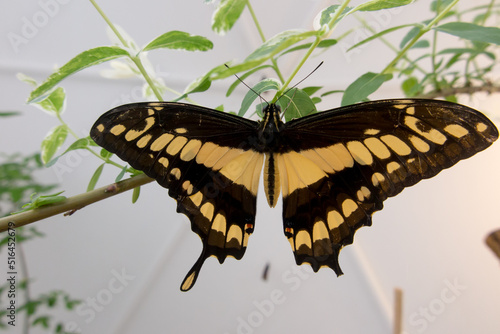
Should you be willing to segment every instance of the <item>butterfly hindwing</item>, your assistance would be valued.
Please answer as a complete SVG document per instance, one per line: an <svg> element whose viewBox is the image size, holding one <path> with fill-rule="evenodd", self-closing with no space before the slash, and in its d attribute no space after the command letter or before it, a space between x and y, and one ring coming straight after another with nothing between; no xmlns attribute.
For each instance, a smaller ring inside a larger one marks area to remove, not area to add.
<svg viewBox="0 0 500 334"><path fill-rule="evenodd" d="M467 107L442 101L422 100L389 100L363 103L323 112L288 122L282 132L284 140L289 146L276 156L282 185L284 231L290 242L298 264L308 262L316 272L322 265L332 268L339 276L342 272L338 262L338 253L343 246L352 243L355 231L362 226L371 224L371 217L374 212L382 209L384 199L398 194L406 187L413 185L423 179L433 177L443 169L450 167L460 160L467 158L489 146L499 136L495 126L482 114Z"/></svg>
<svg viewBox="0 0 500 334"><path fill-rule="evenodd" d="M192 230L199 235L203 243L202 253L193 267L188 273L181 287L182 291L190 289L195 282L200 269L206 258L213 255L222 263L228 255L240 259L245 251L249 235L253 232L256 210L256 198L260 173L263 162L263 154L250 149L258 123L235 116L202 107L177 103L152 102L124 105L111 110L100 117L92 129L91 136L96 143L118 156L136 169L141 170L154 179L161 185L169 189L169 195L177 201L177 211L183 213L190 219Z"/></svg>

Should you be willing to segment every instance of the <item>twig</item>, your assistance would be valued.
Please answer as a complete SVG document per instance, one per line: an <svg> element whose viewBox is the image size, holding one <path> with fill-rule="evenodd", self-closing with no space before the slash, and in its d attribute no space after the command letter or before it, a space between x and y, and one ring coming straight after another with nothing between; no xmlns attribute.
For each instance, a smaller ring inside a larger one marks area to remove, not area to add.
<svg viewBox="0 0 500 334"><path fill-rule="evenodd" d="M402 325L403 309L402 311L403 305L403 291L399 288L395 288L394 291L394 330L393 334L402 334Z"/></svg>
<svg viewBox="0 0 500 334"><path fill-rule="evenodd" d="M464 94L471 95L475 93L481 92L485 92L490 94L495 93L500 93L500 87L490 83L488 83L480 86L475 86L453 87L447 88L436 91L432 91L418 96L420 98L427 98L431 99L433 98L450 96L458 94Z"/></svg>
<svg viewBox="0 0 500 334"><path fill-rule="evenodd" d="M23 226L49 217L69 211L73 212L93 203L135 188L153 181L154 180L144 174L142 174L137 176L84 193L68 198L61 202L45 206L28 211L0 218L0 232L5 232L8 228L10 223L17 227Z"/></svg>
<svg viewBox="0 0 500 334"><path fill-rule="evenodd" d="M495 232L490 233L486 239L486 243L499 259L500 259L500 230L493 231Z"/></svg>

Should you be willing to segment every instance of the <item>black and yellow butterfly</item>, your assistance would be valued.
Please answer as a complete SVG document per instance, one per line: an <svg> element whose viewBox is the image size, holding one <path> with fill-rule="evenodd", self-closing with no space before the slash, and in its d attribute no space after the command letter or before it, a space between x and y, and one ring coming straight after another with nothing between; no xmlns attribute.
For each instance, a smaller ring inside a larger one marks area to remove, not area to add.
<svg viewBox="0 0 500 334"><path fill-rule="evenodd" d="M372 213L383 208L383 201L421 180L435 176L442 170L488 147L499 135L492 121L479 112L464 106L443 101L410 99L395 99L363 103L317 113L285 123L281 119L281 111L277 105L271 103L265 108L263 121L257 122L195 105L167 102L152 102L128 104L112 109L100 117L91 130L91 137L98 144L156 180L161 185L169 189L169 195L177 201L177 211L190 218L192 230L199 235L203 243L202 253L182 283L181 290L189 290L194 284L205 260L213 255L222 263L228 255L240 260L246 249L249 237L254 229L259 180L263 165L264 188L269 205L274 208L281 192L283 199L283 228L293 250L297 264L309 263L315 271L324 266L332 268L338 275L342 274L337 258L342 247L352 243L355 231L365 225L370 225Z"/></svg>

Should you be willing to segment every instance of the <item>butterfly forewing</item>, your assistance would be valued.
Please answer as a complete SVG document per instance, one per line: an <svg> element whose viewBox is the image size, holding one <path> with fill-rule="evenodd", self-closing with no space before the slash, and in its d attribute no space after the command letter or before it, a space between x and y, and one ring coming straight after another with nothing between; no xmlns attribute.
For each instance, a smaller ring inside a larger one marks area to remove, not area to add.
<svg viewBox="0 0 500 334"><path fill-rule="evenodd" d="M423 179L433 177L442 170L488 147L498 136L497 129L484 115L467 107L442 101L422 100L388 100L364 103L323 112L289 122L281 133L288 146L278 157L281 182L288 182L288 187L283 186L283 209L284 231L290 242L298 264L308 261L316 272L322 265L334 269L338 275L342 273L338 263L338 253L343 246L352 243L355 231L362 226L371 224L371 214L382 209L384 200L399 193L406 187L413 185Z"/></svg>
<svg viewBox="0 0 500 334"><path fill-rule="evenodd" d="M92 130L91 135L95 142L109 151L116 154L134 168L143 171L163 186L169 189L169 195L177 201L177 211L186 214L191 222L192 230L198 234L203 242L203 251L195 265L189 272L181 287L182 291L190 289L195 282L200 269L206 258L213 255L222 263L228 255L240 259L245 251L249 235L253 232L256 210L256 197L260 173L263 162L263 154L249 149L254 138L258 123L210 109L177 103L138 103L118 107L106 113L98 119Z"/></svg>

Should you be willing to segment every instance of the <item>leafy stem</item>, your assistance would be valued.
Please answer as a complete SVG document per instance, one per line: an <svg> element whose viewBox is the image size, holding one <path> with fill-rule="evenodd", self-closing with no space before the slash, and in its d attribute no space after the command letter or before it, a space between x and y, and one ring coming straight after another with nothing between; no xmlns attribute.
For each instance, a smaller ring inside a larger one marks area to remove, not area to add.
<svg viewBox="0 0 500 334"><path fill-rule="evenodd" d="M325 33L320 36L316 36L315 40L308 49L291 74L283 85L281 89L277 92L273 101L274 102L285 92L290 83L306 61L322 40L332 33L342 14L349 4L350 0L344 0L340 6L337 9L335 13L331 18L328 23L328 33Z"/></svg>
<svg viewBox="0 0 500 334"><path fill-rule="evenodd" d="M432 20L428 24L421 28L419 32L405 45L396 56L381 72L381 74L386 74L390 73L395 65L408 51L417 41L445 16L451 9L451 8L457 4L459 0L455 0L452 2Z"/></svg>
<svg viewBox="0 0 500 334"><path fill-rule="evenodd" d="M147 72L144 67L140 59L139 55L131 55L129 50L129 57L134 63L144 78L159 101L163 101L162 97L156 86ZM107 16L95 1L96 0L89 0L117 37L125 48L130 48L125 38L121 34L115 26L109 19Z"/></svg>
<svg viewBox="0 0 500 334"><path fill-rule="evenodd" d="M267 41L257 17L249 0L247 0L246 3L253 21L255 25L259 35L263 43ZM272 67L281 82L285 81L277 63L275 57L271 58Z"/></svg>

